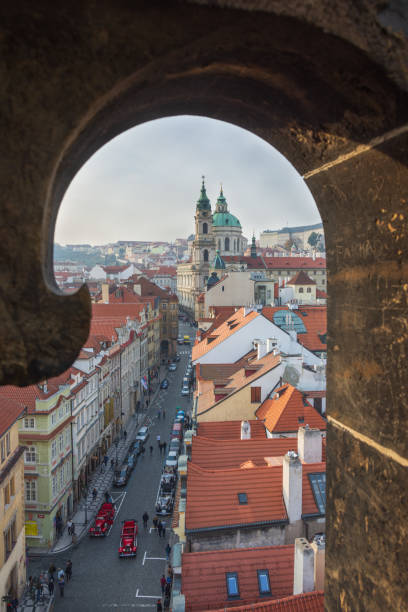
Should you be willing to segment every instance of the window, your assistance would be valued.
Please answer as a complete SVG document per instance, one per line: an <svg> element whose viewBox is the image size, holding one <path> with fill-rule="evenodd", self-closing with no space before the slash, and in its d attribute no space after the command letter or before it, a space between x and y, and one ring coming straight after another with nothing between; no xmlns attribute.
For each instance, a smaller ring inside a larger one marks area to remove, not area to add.
<svg viewBox="0 0 408 612"><path fill-rule="evenodd" d="M59 490L62 490L64 483L64 466L62 466L59 473Z"/></svg>
<svg viewBox="0 0 408 612"><path fill-rule="evenodd" d="M303 293L304 291L303 287L300 287L299 289L299 293Z"/></svg>
<svg viewBox="0 0 408 612"><path fill-rule="evenodd" d="M162 308L163 310L167 309L167 304L166 302L162 302Z"/></svg>
<svg viewBox="0 0 408 612"><path fill-rule="evenodd" d="M4 488L4 503L5 505L9 505L10 501L10 492L9 483L7 483Z"/></svg>
<svg viewBox="0 0 408 612"><path fill-rule="evenodd" d="M11 451L10 442L10 432L8 432L5 437L6 445L6 452L7 456L9 455Z"/></svg>
<svg viewBox="0 0 408 612"><path fill-rule="evenodd" d="M25 418L24 421L24 428L34 428L35 426L35 422L34 418Z"/></svg>
<svg viewBox="0 0 408 612"><path fill-rule="evenodd" d="M33 446L29 446L25 452L25 462L28 463L35 463L36 461L36 448Z"/></svg>
<svg viewBox="0 0 408 612"><path fill-rule="evenodd" d="M26 480L25 483L25 500L28 502L32 501L36 501L37 496L36 493L36 481L34 480Z"/></svg>
<svg viewBox="0 0 408 612"><path fill-rule="evenodd" d="M2 439L1 440L0 446L1 448L1 461L3 462L5 459L5 442L4 438Z"/></svg>
<svg viewBox="0 0 408 612"><path fill-rule="evenodd" d="M257 570L259 591L260 595L270 595L271 593L270 583L269 576L269 572L266 568L262 570Z"/></svg>
<svg viewBox="0 0 408 612"><path fill-rule="evenodd" d="M62 452L63 450L63 435L62 433L59 437L59 452Z"/></svg>
<svg viewBox="0 0 408 612"><path fill-rule="evenodd" d="M311 288L309 287L307 287L307 293L311 293Z"/></svg>
<svg viewBox="0 0 408 612"><path fill-rule="evenodd" d="M245 493L238 493L238 498L239 504L247 504L248 502L247 494Z"/></svg>
<svg viewBox="0 0 408 612"><path fill-rule="evenodd" d="M204 262L208 262L209 254L208 256L208 251L206 248L203 252L203 258Z"/></svg>
<svg viewBox="0 0 408 612"><path fill-rule="evenodd" d="M312 489L317 508L321 514L325 514L326 498L326 473L325 472L319 473L308 474L309 479Z"/></svg>
<svg viewBox="0 0 408 612"><path fill-rule="evenodd" d="M229 237L226 237L225 240L225 251L229 251L230 249L230 241Z"/></svg>
<svg viewBox="0 0 408 612"><path fill-rule="evenodd" d="M228 598L238 598L240 597L239 592L238 580L238 576L236 572L230 572L226 573L226 582Z"/></svg>
<svg viewBox="0 0 408 612"><path fill-rule="evenodd" d="M56 414L54 411L51 415L51 425L54 425L56 422Z"/></svg>
<svg viewBox="0 0 408 612"><path fill-rule="evenodd" d="M4 545L5 557L5 561L7 560L17 541L16 534L16 525L15 518L8 528L4 533Z"/></svg>
<svg viewBox="0 0 408 612"><path fill-rule="evenodd" d="M261 387L251 387L251 403L261 402Z"/></svg>
<svg viewBox="0 0 408 612"><path fill-rule="evenodd" d="M162 321L165 322L166 322L166 314L162 314Z"/></svg>
<svg viewBox="0 0 408 612"><path fill-rule="evenodd" d="M224 292L224 286L222 286L222 292Z"/></svg>
<svg viewBox="0 0 408 612"><path fill-rule="evenodd" d="M57 493L57 476L54 474L52 477L52 496L55 496Z"/></svg>
<svg viewBox="0 0 408 612"><path fill-rule="evenodd" d="M59 418L62 418L63 416L63 408L64 408L62 404L59 409L59 413L58 414Z"/></svg>
<svg viewBox="0 0 408 612"><path fill-rule="evenodd" d="M54 459L57 453L57 445L56 440L53 440L51 446L51 458Z"/></svg>
<svg viewBox="0 0 408 612"><path fill-rule="evenodd" d="M203 234L207 234L208 232L208 225L207 223L203 223Z"/></svg>

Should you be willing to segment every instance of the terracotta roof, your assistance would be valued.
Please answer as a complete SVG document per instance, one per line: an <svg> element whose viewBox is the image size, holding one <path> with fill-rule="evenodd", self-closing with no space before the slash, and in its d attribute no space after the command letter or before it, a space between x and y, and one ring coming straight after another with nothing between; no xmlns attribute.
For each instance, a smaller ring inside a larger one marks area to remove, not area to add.
<svg viewBox="0 0 408 612"><path fill-rule="evenodd" d="M302 463L302 515L321 515L316 504L309 478L308 479L308 474L326 472L326 464L325 462L318 463Z"/></svg>
<svg viewBox="0 0 408 612"><path fill-rule="evenodd" d="M253 310L245 314L245 308L240 308L216 329L213 332L210 337L207 332L205 339L193 346L192 353L192 359L193 361L204 355L210 351L216 346L223 342L227 338L241 329L254 319L259 316L259 313ZM210 340L212 336L214 338Z"/></svg>
<svg viewBox="0 0 408 612"><path fill-rule="evenodd" d="M310 278L307 274L307 273L302 270L298 272L288 281L287 280L287 285L316 285L316 282Z"/></svg>
<svg viewBox="0 0 408 612"><path fill-rule="evenodd" d="M265 264L268 269L326 269L326 259L321 257L314 260L312 257L263 257Z"/></svg>
<svg viewBox="0 0 408 612"><path fill-rule="evenodd" d="M243 440L238 438L233 440L213 440L199 436L193 436L192 443L192 454L191 461L195 464L203 468L215 470L219 469L240 468L246 461L251 461L253 466L264 466L268 464L266 459L269 457L282 457L290 450L297 450L297 438L270 438Z"/></svg>
<svg viewBox="0 0 408 612"><path fill-rule="evenodd" d="M297 341L311 351L327 351L327 305L317 306L303 305L293 311L300 318L306 329L306 333L297 333ZM289 311L288 306L282 306L278 307L265 307L261 310L263 315L272 322L274 322L273 316L277 311Z"/></svg>
<svg viewBox="0 0 408 612"><path fill-rule="evenodd" d="M241 421L222 421L218 422L202 422L198 424L198 435L206 438L216 440L233 440L240 439L241 431ZM253 439L261 440L266 438L265 428L263 422L258 420L250 420L252 440Z"/></svg>
<svg viewBox="0 0 408 612"><path fill-rule="evenodd" d="M105 266L101 266L104 271L108 274L120 273L121 272L127 269L132 265L130 264L126 264L124 265L119 265Z"/></svg>
<svg viewBox="0 0 408 612"><path fill-rule="evenodd" d="M21 406L21 408L27 407L28 413L35 413L36 399L43 400L49 398L60 390L60 386L73 383L70 369L65 371L61 375L47 380L47 392L45 392L37 385L32 385L24 387L20 387L9 385L0 387L0 399L2 406L10 404L10 407L6 410L18 410L17 406Z"/></svg>
<svg viewBox="0 0 408 612"><path fill-rule="evenodd" d="M264 467L255 467L251 469L206 470L189 462L188 467L186 521L186 530L202 530L253 524L266 524L287 522L287 515L282 495L282 466ZM239 504L238 495L241 491L248 495L248 504Z"/></svg>
<svg viewBox="0 0 408 612"><path fill-rule="evenodd" d="M5 433L23 413L25 409L25 405L19 401L15 399L4 397L0 395L0 436L3 436Z"/></svg>
<svg viewBox="0 0 408 612"><path fill-rule="evenodd" d="M212 333L212 331L218 327L233 314L237 309L233 306L228 306L224 307L218 306L213 306L208 309L214 316L212 319L213 324L206 332L202 333L202 339L208 334Z"/></svg>
<svg viewBox="0 0 408 612"><path fill-rule="evenodd" d="M223 255L222 258L226 263L231 263L244 264L249 269L265 269L265 263L262 257L256 256L258 257L244 256L229 256Z"/></svg>
<svg viewBox="0 0 408 612"><path fill-rule="evenodd" d="M268 546L253 548L241 548L228 550L182 553L182 580L181 591L185 596L186 612L193 612L216 608L235 607L241 604L250 604L263 601L266 597L259 594L257 569L269 569L269 577L272 596L280 598L293 593L294 559L294 545L286 546ZM229 600L226 587L226 572L237 572L240 599L235 600Z"/></svg>
<svg viewBox="0 0 408 612"><path fill-rule="evenodd" d="M120 318L125 322L127 316L134 318L139 318L139 315L146 307L145 303L115 303L111 304L97 303L92 305L92 322L98 319L106 319L116 317Z"/></svg>
<svg viewBox="0 0 408 612"><path fill-rule="evenodd" d="M282 598L275 600L267 600L253 604L234 607L234 612L250 612L254 611L259 612L324 612L324 595L323 591L315 591L313 592L300 594ZM214 610L211 612L223 612L224 608L218 610Z"/></svg>
<svg viewBox="0 0 408 612"><path fill-rule="evenodd" d="M200 378L204 380L213 380L223 378L229 378L242 367L241 361L230 364L198 364L198 371L197 378Z"/></svg>
<svg viewBox="0 0 408 612"><path fill-rule="evenodd" d="M275 399L266 399L256 411L256 415L258 419L263 420L268 431L272 433L280 433L297 432L300 426L308 424L312 428L316 428L322 430L326 430L326 422L313 406L307 402L296 388L289 384L285 384L274 392L279 396Z"/></svg>

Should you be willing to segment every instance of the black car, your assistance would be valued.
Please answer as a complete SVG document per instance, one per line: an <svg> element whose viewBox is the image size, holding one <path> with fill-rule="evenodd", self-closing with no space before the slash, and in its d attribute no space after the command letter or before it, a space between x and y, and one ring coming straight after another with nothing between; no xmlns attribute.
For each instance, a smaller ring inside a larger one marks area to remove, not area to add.
<svg viewBox="0 0 408 612"><path fill-rule="evenodd" d="M163 379L160 385L160 388L163 389L167 389L169 385L168 379L164 378L166 379Z"/></svg>
<svg viewBox="0 0 408 612"><path fill-rule="evenodd" d="M131 448L133 453L137 455L135 456L139 456L140 455L142 451L143 443L139 440L135 440Z"/></svg>
<svg viewBox="0 0 408 612"><path fill-rule="evenodd" d="M123 464L120 470L115 471L113 482L113 485L117 487L125 486L127 483L129 479L130 473L130 468L127 464Z"/></svg>
<svg viewBox="0 0 408 612"><path fill-rule="evenodd" d="M180 360L180 356L177 352L174 358L174 361L177 362L181 361Z"/></svg>
<svg viewBox="0 0 408 612"><path fill-rule="evenodd" d="M137 456L136 453L130 452L128 455L126 462L130 469L133 470L136 465L137 460Z"/></svg>

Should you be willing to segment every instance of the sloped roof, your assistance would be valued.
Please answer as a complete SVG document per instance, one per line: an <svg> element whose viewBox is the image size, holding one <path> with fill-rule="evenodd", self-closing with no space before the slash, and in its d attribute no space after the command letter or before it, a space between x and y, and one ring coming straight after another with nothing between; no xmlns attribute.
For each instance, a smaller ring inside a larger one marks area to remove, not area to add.
<svg viewBox="0 0 408 612"><path fill-rule="evenodd" d="M25 405L18 400L0 395L0 436L4 435L4 434L15 422L22 414L25 409Z"/></svg>
<svg viewBox="0 0 408 612"><path fill-rule="evenodd" d="M47 391L45 392L37 385L31 385L24 387L19 387L10 385L0 386L0 399L1 405L0 414L2 414L4 404L6 412L10 412L10 419L13 411L18 410L18 406L22 408L27 407L27 413L34 413L37 399L42 400L47 399L59 391L61 386L69 384L73 382L71 375L71 369L68 369L58 376L47 380Z"/></svg>
<svg viewBox="0 0 408 612"><path fill-rule="evenodd" d="M254 611L259 612L324 612L324 591L314 591L314 592L298 594L274 600L266 600L249 605L238 606L234 606L234 612L250 612ZM223 612L225 607L219 610L214 610L211 612Z"/></svg>
<svg viewBox="0 0 408 612"><path fill-rule="evenodd" d="M266 399L256 411L257 418L264 421L265 425L269 432L274 433L280 433L297 432L300 426L308 424L312 428L316 428L322 430L326 430L326 422L313 406L303 398L302 394L296 388L289 384L285 384L274 392L278 395L277 399Z"/></svg>
<svg viewBox="0 0 408 612"><path fill-rule="evenodd" d="M193 346L192 353L192 361L193 361L206 354L233 334L241 329L257 317L260 316L258 312L252 310L245 315L245 308L240 308L217 328L212 333L210 337L207 333L205 339ZM214 338L210 341L208 340Z"/></svg>
<svg viewBox="0 0 408 612"><path fill-rule="evenodd" d="M186 530L196 530L227 527L254 524L270 524L274 522L287 522L287 515L282 495L282 466L262 467L247 469L206 470L189 462L188 467L186 518ZM248 498L248 504L239 504L238 496L240 492L246 493Z"/></svg>
<svg viewBox="0 0 408 612"><path fill-rule="evenodd" d="M316 285L316 282L309 277L305 271L302 270L298 272L288 281L287 280L287 285Z"/></svg>
<svg viewBox="0 0 408 612"><path fill-rule="evenodd" d="M321 257L314 259L311 257L264 257L265 266L269 269L294 269L292 270L301 269L326 269L326 259Z"/></svg>
<svg viewBox="0 0 408 612"><path fill-rule="evenodd" d="M294 545L270 546L199 552L182 553L182 579L181 592L185 595L186 607L186 612L191 612L218 607L234 607L238 604L250 604L263 601L266 597L259 594L257 569L268 569L271 591L275 597L283 597L293 592L294 561ZM240 598L234 601L228 598L226 586L226 572L237 572Z"/></svg>
<svg viewBox="0 0 408 612"><path fill-rule="evenodd" d="M327 305L320 306L302 305L298 309L291 311L300 318L307 332L297 334L297 341L311 351L327 351ZM276 324L274 320L274 314L280 311L289 312L288 306L280 306L278 307L264 307L261 312L267 319Z"/></svg>
<svg viewBox="0 0 408 612"><path fill-rule="evenodd" d="M241 431L241 420L237 421L201 422L198 425L198 435L208 439L223 440L240 439ZM266 434L263 422L258 420L251 420L249 421L251 428L251 435L252 439L266 439Z"/></svg>
<svg viewBox="0 0 408 612"><path fill-rule="evenodd" d="M265 269L265 264L263 258L259 256L255 257L250 256L228 255L223 255L223 261L230 264L234 263L237 264L241 264L245 265L249 269Z"/></svg>

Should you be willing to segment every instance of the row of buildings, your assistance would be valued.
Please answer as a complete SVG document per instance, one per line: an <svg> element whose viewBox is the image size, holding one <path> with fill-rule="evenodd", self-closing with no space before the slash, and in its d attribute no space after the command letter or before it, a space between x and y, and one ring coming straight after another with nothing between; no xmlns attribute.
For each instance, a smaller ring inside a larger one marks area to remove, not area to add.
<svg viewBox="0 0 408 612"><path fill-rule="evenodd" d="M123 283L103 283L93 305L90 335L73 365L59 376L28 387L5 386L0 388L0 526L4 536L0 541L0 592L19 596L25 583L26 546L47 549L53 546L60 529L75 510L86 493L89 477L100 464L109 447L113 444L132 415L143 412L149 400L150 393L159 382L158 372L164 343L172 334L177 338L178 304L176 296L163 291L145 278L134 278Z"/></svg>
<svg viewBox="0 0 408 612"><path fill-rule="evenodd" d="M178 463L179 480L176 509L173 519L173 530L177 542L173 547L173 568L175 575L172 606L176 612L226 609L276 611L297 610L305 612L323 611L325 539L326 381L326 305L243 307L213 306L211 325L205 330L200 327L192 353L196 382L192 415L193 427L185 433L184 452Z"/></svg>

